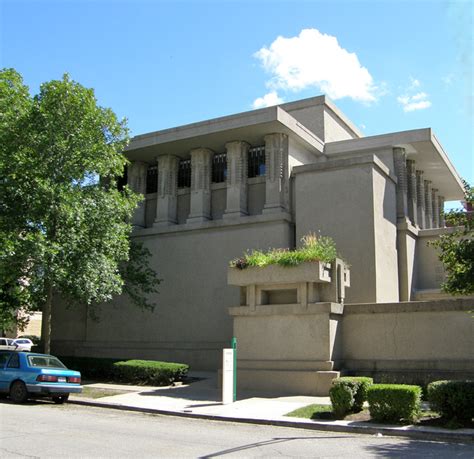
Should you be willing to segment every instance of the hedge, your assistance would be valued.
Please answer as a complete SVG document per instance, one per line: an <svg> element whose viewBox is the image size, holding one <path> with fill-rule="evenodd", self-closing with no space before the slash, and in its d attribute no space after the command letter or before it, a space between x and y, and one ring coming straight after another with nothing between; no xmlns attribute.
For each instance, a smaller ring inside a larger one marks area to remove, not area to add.
<svg viewBox="0 0 474 459"><path fill-rule="evenodd" d="M420 413L421 409L421 387L412 385L384 384L374 384L368 388L368 393L369 411L372 419L379 421L399 422L404 421L412 422L416 420Z"/></svg>
<svg viewBox="0 0 474 459"><path fill-rule="evenodd" d="M439 413L443 417L447 419L457 419L461 421L470 421L474 416L474 381L464 381L446 380L444 381L437 381L433 382L428 385L428 399L431 409Z"/></svg>
<svg viewBox="0 0 474 459"><path fill-rule="evenodd" d="M138 384L158 385L168 385L175 381L182 379L186 374L189 367L184 364L154 361L140 360L131 360L114 363L114 379L119 381L130 382Z"/></svg>
<svg viewBox="0 0 474 459"><path fill-rule="evenodd" d="M117 359L105 358L77 357L70 357L66 356L59 358L67 367L81 372L82 377L86 379L114 381L137 384L160 385L168 385L175 381L181 380L187 373L189 367L184 364L145 360L130 360L126 361Z"/></svg>
<svg viewBox="0 0 474 459"><path fill-rule="evenodd" d="M351 412L358 412L362 410L363 404L367 399L367 390L373 382L372 378L366 377L342 377L333 380L331 389L329 393L334 413L337 417L342 417Z"/></svg>

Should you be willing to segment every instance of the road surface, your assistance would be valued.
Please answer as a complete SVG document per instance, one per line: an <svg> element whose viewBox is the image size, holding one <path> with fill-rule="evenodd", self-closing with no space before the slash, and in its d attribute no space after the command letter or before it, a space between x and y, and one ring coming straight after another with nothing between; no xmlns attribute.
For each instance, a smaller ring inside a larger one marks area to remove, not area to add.
<svg viewBox="0 0 474 459"><path fill-rule="evenodd" d="M74 405L57 405L47 402L33 402L23 405L15 405L2 400L0 404L0 458L109 457L117 458L188 457L284 457L365 458L369 457L404 458L414 457L465 458L473 459L474 455L474 444L432 442L365 435L326 432L280 427L264 426L146 414Z"/></svg>

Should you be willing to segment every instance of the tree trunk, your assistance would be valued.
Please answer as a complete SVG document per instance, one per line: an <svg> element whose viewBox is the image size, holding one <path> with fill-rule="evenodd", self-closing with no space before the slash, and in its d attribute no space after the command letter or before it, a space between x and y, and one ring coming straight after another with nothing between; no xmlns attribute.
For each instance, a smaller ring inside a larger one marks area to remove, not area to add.
<svg viewBox="0 0 474 459"><path fill-rule="evenodd" d="M47 281L45 286L46 292L46 300L43 306L42 313L42 324L41 335L44 346L43 352L46 354L50 354L51 342L51 318L52 304L53 290L51 282Z"/></svg>

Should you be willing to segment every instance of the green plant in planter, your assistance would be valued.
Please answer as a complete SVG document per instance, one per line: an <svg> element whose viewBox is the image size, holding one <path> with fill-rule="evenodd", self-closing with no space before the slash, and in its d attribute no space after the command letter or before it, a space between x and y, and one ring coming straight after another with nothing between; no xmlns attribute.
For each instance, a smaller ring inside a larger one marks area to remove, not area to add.
<svg viewBox="0 0 474 459"><path fill-rule="evenodd" d="M274 264L288 267L298 265L302 263L314 261L331 262L337 257L337 253L335 244L332 238L324 236L318 236L314 233L310 233L301 239L302 247L294 250L284 249L271 249L266 252L255 250L247 253L242 257L235 259L230 262L230 267L242 269L249 267L262 267Z"/></svg>

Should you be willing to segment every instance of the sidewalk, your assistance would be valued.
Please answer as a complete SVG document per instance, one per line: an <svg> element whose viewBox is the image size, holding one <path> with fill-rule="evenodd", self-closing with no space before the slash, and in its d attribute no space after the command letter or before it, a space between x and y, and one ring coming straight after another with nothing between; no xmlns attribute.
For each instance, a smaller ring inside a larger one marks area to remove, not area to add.
<svg viewBox="0 0 474 459"><path fill-rule="evenodd" d="M382 425L364 422L346 421L316 421L308 419L285 417L287 413L310 404L330 404L329 397L295 396L282 396L278 394L238 391L238 401L227 405L221 404L221 391L217 389L217 376L215 372L192 372L188 375L199 380L189 384L167 387L135 386L97 383L84 383L84 387L128 391L123 394L93 399L71 395L70 403L169 415L193 417L197 418L272 425L320 430L409 437L437 441L474 441L474 429L465 429L451 430L432 427Z"/></svg>

